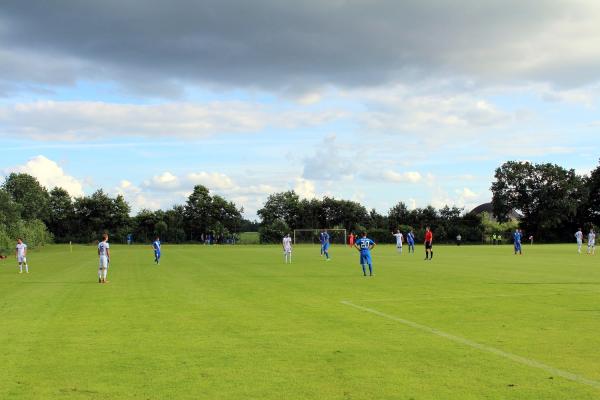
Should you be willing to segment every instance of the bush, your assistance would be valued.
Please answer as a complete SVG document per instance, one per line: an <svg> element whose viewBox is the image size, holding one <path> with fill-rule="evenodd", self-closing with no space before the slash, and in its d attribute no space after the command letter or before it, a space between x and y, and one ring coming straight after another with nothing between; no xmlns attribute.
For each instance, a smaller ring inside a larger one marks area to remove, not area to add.
<svg viewBox="0 0 600 400"><path fill-rule="evenodd" d="M0 246L7 248L8 252L12 252L14 246L17 238L22 238L27 245L31 249L51 243L53 240L53 236L48 230L46 226L42 221L33 219L35 220L27 221L19 220L7 227L0 230ZM1 238L4 234L4 239Z"/></svg>

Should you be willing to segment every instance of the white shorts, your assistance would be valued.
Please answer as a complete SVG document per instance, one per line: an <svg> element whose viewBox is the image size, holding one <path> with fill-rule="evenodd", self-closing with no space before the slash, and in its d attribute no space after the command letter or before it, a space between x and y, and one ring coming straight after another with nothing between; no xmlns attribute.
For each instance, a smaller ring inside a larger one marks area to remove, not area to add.
<svg viewBox="0 0 600 400"><path fill-rule="evenodd" d="M290 248L284 248L284 254L291 254L292 250L291 246Z"/></svg>
<svg viewBox="0 0 600 400"><path fill-rule="evenodd" d="M26 258L25 256L18 256L17 259L18 263L27 263Z"/></svg>
<svg viewBox="0 0 600 400"><path fill-rule="evenodd" d="M595 241L590 241L592 242L588 242L588 247L595 247Z"/></svg>
<svg viewBox="0 0 600 400"><path fill-rule="evenodd" d="M99 269L107 269L108 267L108 258L105 256L100 256L99 261Z"/></svg>
<svg viewBox="0 0 600 400"><path fill-rule="evenodd" d="M401 244L397 244L397 248L402 248L403 245Z"/></svg>

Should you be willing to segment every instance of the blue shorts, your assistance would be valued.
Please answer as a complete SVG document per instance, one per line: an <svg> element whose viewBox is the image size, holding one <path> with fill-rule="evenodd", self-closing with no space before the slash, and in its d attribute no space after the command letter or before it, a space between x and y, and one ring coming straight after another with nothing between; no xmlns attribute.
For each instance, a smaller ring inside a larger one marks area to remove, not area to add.
<svg viewBox="0 0 600 400"><path fill-rule="evenodd" d="M156 258L160 258L161 253L159 253L161 252L156 250L154 251L155 255Z"/></svg>
<svg viewBox="0 0 600 400"><path fill-rule="evenodd" d="M325 243L323 244L322 245L322 251L327 251L329 247L330 244L329 243Z"/></svg>
<svg viewBox="0 0 600 400"><path fill-rule="evenodd" d="M521 243L517 243L519 242L515 243L514 247L515 249L515 251L520 251L521 249Z"/></svg>
<svg viewBox="0 0 600 400"><path fill-rule="evenodd" d="M372 264L371 255L367 253L361 253L360 256L360 264L363 265L367 264L370 265Z"/></svg>

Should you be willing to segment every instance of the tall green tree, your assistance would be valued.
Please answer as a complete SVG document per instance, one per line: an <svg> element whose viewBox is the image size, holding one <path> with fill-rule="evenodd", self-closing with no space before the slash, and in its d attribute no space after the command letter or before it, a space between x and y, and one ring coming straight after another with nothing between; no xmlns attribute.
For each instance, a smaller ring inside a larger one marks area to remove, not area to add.
<svg viewBox="0 0 600 400"><path fill-rule="evenodd" d="M521 162L509 161L498 168L495 173L495 180L492 185L493 201L492 200L494 214L500 222L507 221L510 210L515 210L522 214L521 227L528 233L534 234L538 237L556 239L559 229L575 217L583 199L581 193L584 188L584 179L577 175L573 169L568 170L555 164L534 164L527 162Z"/></svg>
<svg viewBox="0 0 600 400"><path fill-rule="evenodd" d="M586 187L586 197L582 211L582 218L600 228L600 164L591 173L585 183Z"/></svg>
<svg viewBox="0 0 600 400"><path fill-rule="evenodd" d="M261 218L263 225L269 225L276 221L282 221L290 229L296 229L298 226L300 206L300 200L298 195L293 191L287 191L270 195L262 208L257 211L258 216Z"/></svg>
<svg viewBox="0 0 600 400"><path fill-rule="evenodd" d="M77 230L77 241L92 241L98 239L103 232L108 232L112 237L114 241L124 241L127 234L130 229L130 216L129 218L130 207L121 195L113 199L100 189L91 195L75 199L73 206L74 210L75 221L74 225Z"/></svg>
<svg viewBox="0 0 600 400"><path fill-rule="evenodd" d="M37 219L46 220L48 215L49 194L45 187L42 186L36 178L28 174L22 173L11 173L4 182L3 187L10 195L13 200L21 206L21 213L23 218L27 220Z"/></svg>
<svg viewBox="0 0 600 400"><path fill-rule="evenodd" d="M185 206L186 228L189 240L200 240L200 236L210 230L211 205L212 201L208 188L201 185L196 185L189 197Z"/></svg>
<svg viewBox="0 0 600 400"><path fill-rule="evenodd" d="M70 237L74 215L74 209L71 197L65 189L57 187L50 191L49 196L49 203L48 214L46 224L54 236L57 241L68 241Z"/></svg>

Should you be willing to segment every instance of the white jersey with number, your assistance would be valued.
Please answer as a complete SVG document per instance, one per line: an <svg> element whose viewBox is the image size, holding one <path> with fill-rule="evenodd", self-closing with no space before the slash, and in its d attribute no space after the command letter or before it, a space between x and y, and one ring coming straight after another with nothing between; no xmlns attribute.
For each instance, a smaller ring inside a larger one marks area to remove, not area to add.
<svg viewBox="0 0 600 400"><path fill-rule="evenodd" d="M392 235L396 237L396 241L397 247L402 247L403 241L403 234L401 233L397 233Z"/></svg>
<svg viewBox="0 0 600 400"><path fill-rule="evenodd" d="M577 231L575 234L575 239L576 237L577 242L582 242L583 238L583 233L581 231Z"/></svg>
<svg viewBox="0 0 600 400"><path fill-rule="evenodd" d="M101 242L98 244L99 256L99 267L100 269L104 269L108 268L108 251L109 247L110 247L108 242Z"/></svg>
<svg viewBox="0 0 600 400"><path fill-rule="evenodd" d="M595 233L591 232L590 232L588 236L588 245L591 246L595 246Z"/></svg>
<svg viewBox="0 0 600 400"><path fill-rule="evenodd" d="M283 244L284 251L288 253L292 251L292 239L289 237L284 237L282 242Z"/></svg>
<svg viewBox="0 0 600 400"><path fill-rule="evenodd" d="M17 257L17 258L19 262L23 262L25 259L25 253L27 246L25 243L19 243L16 245Z"/></svg>

